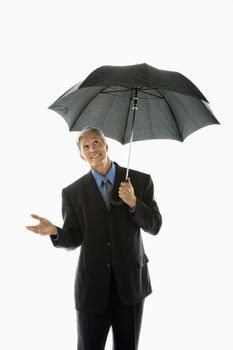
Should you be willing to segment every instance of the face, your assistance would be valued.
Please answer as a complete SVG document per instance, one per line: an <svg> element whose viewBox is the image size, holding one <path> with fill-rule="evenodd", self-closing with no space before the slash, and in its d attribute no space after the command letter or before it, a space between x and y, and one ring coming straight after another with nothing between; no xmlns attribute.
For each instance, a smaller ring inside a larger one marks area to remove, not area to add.
<svg viewBox="0 0 233 350"><path fill-rule="evenodd" d="M89 163L92 169L98 172L104 172L109 168L109 164L111 163L108 156L108 146L97 133L93 132L89 132L89 133L82 137L80 141L79 148L80 146L80 154L83 159Z"/></svg>

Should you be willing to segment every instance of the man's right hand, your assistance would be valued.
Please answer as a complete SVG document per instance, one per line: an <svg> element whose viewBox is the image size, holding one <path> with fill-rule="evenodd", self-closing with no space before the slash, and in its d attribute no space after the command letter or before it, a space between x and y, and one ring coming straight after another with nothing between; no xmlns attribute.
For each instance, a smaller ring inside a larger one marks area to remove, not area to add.
<svg viewBox="0 0 233 350"><path fill-rule="evenodd" d="M48 220L44 218L34 214L32 214L31 217L35 219L39 220L39 222L37 225L27 226L25 227L29 230L35 233L37 233L41 235L57 235L57 228Z"/></svg>

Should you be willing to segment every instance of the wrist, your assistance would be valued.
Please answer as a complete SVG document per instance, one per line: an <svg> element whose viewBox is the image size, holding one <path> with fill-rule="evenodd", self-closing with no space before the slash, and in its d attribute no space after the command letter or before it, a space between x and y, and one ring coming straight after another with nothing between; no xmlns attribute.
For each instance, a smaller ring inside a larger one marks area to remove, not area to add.
<svg viewBox="0 0 233 350"><path fill-rule="evenodd" d="M136 197L129 205L130 209L135 209L136 207Z"/></svg>
<svg viewBox="0 0 233 350"><path fill-rule="evenodd" d="M52 226L50 235L55 236L58 234L57 228L54 226Z"/></svg>

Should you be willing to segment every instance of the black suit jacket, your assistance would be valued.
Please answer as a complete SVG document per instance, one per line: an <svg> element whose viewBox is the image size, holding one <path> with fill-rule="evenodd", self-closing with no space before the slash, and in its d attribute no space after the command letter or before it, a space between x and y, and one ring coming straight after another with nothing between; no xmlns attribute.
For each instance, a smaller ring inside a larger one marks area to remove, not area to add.
<svg viewBox="0 0 233 350"><path fill-rule="evenodd" d="M156 235L160 229L162 221L158 207L154 199L153 181L149 175L133 170L129 170L129 176L137 198L136 211L130 214L129 207L124 203L119 206L113 205L110 212L107 210L101 194L92 175L91 171L67 187L62 192L62 212L64 221L63 228L58 228L58 240L52 240L54 246L72 249L81 246L80 254L75 279L75 304L77 310L96 313L103 312L107 306L112 268L114 271L118 292L121 302L125 305L130 305L141 301L152 292L147 264L148 260L144 250L140 229L150 233ZM116 178L113 190L113 197L117 198L117 193L121 181L125 179L126 170L115 163L116 167Z"/></svg>

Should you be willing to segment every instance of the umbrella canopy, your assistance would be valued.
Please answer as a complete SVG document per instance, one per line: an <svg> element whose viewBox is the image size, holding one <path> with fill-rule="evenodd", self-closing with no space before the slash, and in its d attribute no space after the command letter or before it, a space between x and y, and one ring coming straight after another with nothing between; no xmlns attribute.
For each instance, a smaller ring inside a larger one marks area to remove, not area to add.
<svg viewBox="0 0 233 350"><path fill-rule="evenodd" d="M219 124L209 107L207 99L201 92L190 80L180 73L158 69L144 63L130 66L103 66L95 70L83 81L72 87L54 102L49 108L57 112L65 119L70 131L79 131L88 126L98 127L103 130L105 135L118 141L123 144L135 141L151 139L170 139L182 141L190 134L203 127L213 124Z"/></svg>

